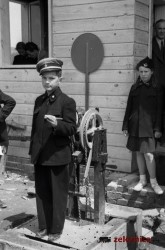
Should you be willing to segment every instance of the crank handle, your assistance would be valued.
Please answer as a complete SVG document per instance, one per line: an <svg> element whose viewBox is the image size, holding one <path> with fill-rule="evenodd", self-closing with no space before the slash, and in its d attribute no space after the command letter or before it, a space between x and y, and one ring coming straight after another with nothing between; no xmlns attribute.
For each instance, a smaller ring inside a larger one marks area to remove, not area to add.
<svg viewBox="0 0 165 250"><path fill-rule="evenodd" d="M87 178L85 177L84 176L82 183L83 186L87 185L86 184L86 182Z"/></svg>

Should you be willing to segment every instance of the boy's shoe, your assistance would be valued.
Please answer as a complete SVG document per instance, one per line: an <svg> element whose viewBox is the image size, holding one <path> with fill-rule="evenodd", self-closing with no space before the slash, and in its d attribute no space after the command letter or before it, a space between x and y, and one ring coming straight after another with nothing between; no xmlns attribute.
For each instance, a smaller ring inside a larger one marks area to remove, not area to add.
<svg viewBox="0 0 165 250"><path fill-rule="evenodd" d="M36 233L36 237L41 238L42 238L47 235L47 230L45 229L41 230L40 231Z"/></svg>
<svg viewBox="0 0 165 250"><path fill-rule="evenodd" d="M53 242L58 239L60 238L61 234L62 233L57 233L55 234L49 234L48 239L48 241Z"/></svg>
<svg viewBox="0 0 165 250"><path fill-rule="evenodd" d="M133 190L139 192L147 185L147 182L143 182L139 181L137 184L137 185L134 186Z"/></svg>
<svg viewBox="0 0 165 250"><path fill-rule="evenodd" d="M5 203L0 200L0 208L6 208L7 206Z"/></svg>
<svg viewBox="0 0 165 250"><path fill-rule="evenodd" d="M163 194L163 190L162 189L158 184L159 183L152 185L151 186L156 194L160 195Z"/></svg>

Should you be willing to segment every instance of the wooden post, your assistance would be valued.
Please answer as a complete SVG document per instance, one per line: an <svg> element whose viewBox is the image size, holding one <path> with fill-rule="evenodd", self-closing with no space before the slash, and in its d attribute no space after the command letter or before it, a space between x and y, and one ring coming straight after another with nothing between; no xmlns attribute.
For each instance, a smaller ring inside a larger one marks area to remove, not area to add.
<svg viewBox="0 0 165 250"><path fill-rule="evenodd" d="M94 222L99 224L101 225L105 223L105 165L107 161L107 147L106 134L106 130L104 129L100 129L95 131L93 143L93 149L92 162L94 162Z"/></svg>
<svg viewBox="0 0 165 250"><path fill-rule="evenodd" d="M94 222L102 225L103 224L105 223L105 194L104 177L104 171L102 171L101 160L101 158L96 164L94 167Z"/></svg>

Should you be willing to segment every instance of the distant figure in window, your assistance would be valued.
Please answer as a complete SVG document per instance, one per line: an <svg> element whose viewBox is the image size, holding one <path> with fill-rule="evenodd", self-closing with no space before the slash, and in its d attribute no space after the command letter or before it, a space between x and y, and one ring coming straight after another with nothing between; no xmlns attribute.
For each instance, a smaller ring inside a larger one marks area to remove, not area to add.
<svg viewBox="0 0 165 250"><path fill-rule="evenodd" d="M27 64L37 64L38 60L39 50L38 46L34 43L32 42L28 42L25 44L25 48L27 56L26 61L27 59Z"/></svg>
<svg viewBox="0 0 165 250"><path fill-rule="evenodd" d="M13 65L26 64L27 64L26 60L26 56L25 43L23 42L18 42L16 46L16 50L17 50L19 54L14 57Z"/></svg>

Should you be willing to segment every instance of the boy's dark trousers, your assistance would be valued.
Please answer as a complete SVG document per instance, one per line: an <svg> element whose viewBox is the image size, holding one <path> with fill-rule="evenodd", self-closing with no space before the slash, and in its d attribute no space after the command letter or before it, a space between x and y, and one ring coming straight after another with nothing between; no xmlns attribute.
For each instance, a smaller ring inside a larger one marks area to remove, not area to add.
<svg viewBox="0 0 165 250"><path fill-rule="evenodd" d="M47 229L47 233L50 234L62 233L63 228L64 226L66 209L67 205L68 190L69 186L69 166L67 165L55 166L51 166L35 165L35 178L36 198L37 208L39 227L40 230Z"/></svg>

